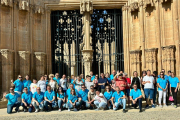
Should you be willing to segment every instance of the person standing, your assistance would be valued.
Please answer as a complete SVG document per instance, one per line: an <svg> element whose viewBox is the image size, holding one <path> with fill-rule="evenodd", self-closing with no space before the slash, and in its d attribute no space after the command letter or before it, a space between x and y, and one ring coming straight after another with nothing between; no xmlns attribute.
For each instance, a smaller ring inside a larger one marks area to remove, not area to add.
<svg viewBox="0 0 180 120"><path fill-rule="evenodd" d="M153 101L154 87L155 81L153 76L151 76L151 71L149 70L147 70L147 74L143 79L143 83L142 83L144 86L144 90L146 102L146 107L144 108L149 108L148 99L149 95L150 96L151 104L152 108L155 108L155 104L154 106Z"/></svg>
<svg viewBox="0 0 180 120"><path fill-rule="evenodd" d="M97 90L96 92L96 96L94 98L92 102L94 101L95 106L96 104L97 109L94 109L97 111L101 109L103 109L104 111L104 109L107 105L107 101L103 94L99 92L101 91Z"/></svg>
<svg viewBox="0 0 180 120"><path fill-rule="evenodd" d="M137 104L138 102L139 106L140 111L138 112L142 112L142 94L140 89L137 89L137 85L135 83L133 86L134 89L131 90L130 95L130 100L132 101L132 105L136 110Z"/></svg>
<svg viewBox="0 0 180 120"><path fill-rule="evenodd" d="M59 73L56 73L54 78L54 75L53 78L57 83L58 84L59 84L60 78L59 77Z"/></svg>
<svg viewBox="0 0 180 120"><path fill-rule="evenodd" d="M172 93L174 101L174 107L177 108L177 95L179 84L179 80L176 76L175 78L175 74L173 71L171 74L172 76L169 81L170 83L170 93Z"/></svg>
<svg viewBox="0 0 180 120"><path fill-rule="evenodd" d="M65 96L66 98L66 93L63 92L63 88L61 87L59 87L57 95L58 103L59 110L61 113L62 109L61 111L62 105L64 109L66 107L65 100L66 102Z"/></svg>
<svg viewBox="0 0 180 120"><path fill-rule="evenodd" d="M73 80L75 81L73 82L75 85L75 89L79 91L78 92L80 91L82 86L84 83L79 76L77 76L77 80ZM75 79L76 79L76 78L75 77Z"/></svg>
<svg viewBox="0 0 180 120"><path fill-rule="evenodd" d="M37 86L38 87L37 83L37 79L35 77L33 80L33 83L31 83L30 87L30 91L32 92L33 95L36 91Z"/></svg>
<svg viewBox="0 0 180 120"><path fill-rule="evenodd" d="M116 71L114 70L112 70L112 74L110 76L111 82L113 80L115 75L116 75Z"/></svg>
<svg viewBox="0 0 180 120"><path fill-rule="evenodd" d="M91 82L95 79L95 75L93 75L93 71L90 71Z"/></svg>
<svg viewBox="0 0 180 120"><path fill-rule="evenodd" d="M45 82L43 74L40 78L40 79L37 84L37 86L41 88L41 92L45 93L46 89L46 80Z"/></svg>
<svg viewBox="0 0 180 120"><path fill-rule="evenodd" d="M51 86L51 90L55 92L55 94L59 86L58 85L59 81L58 83L57 81L53 79L54 75L55 74L50 74L49 77L50 79L48 85Z"/></svg>
<svg viewBox="0 0 180 120"><path fill-rule="evenodd" d="M85 85L88 90L90 90L90 86L95 84L91 81L91 76L87 75L86 78Z"/></svg>
<svg viewBox="0 0 180 120"><path fill-rule="evenodd" d="M168 84L168 82L166 78L165 77L163 72L160 72L160 78L157 79L157 83L159 95L159 107L163 108L162 107L161 102L163 96L163 105L164 103L163 107L167 107L166 102L166 95Z"/></svg>
<svg viewBox="0 0 180 120"><path fill-rule="evenodd" d="M49 84L47 73L46 75L45 73L44 78L46 82L46 85L48 85L48 82Z"/></svg>
<svg viewBox="0 0 180 120"><path fill-rule="evenodd" d="M133 74L135 76L131 77L131 87L129 88L133 89L133 85L136 84L137 84L137 88L141 90L141 85L140 81L141 81L139 77L138 78L138 74L137 71L134 71Z"/></svg>
<svg viewBox="0 0 180 120"><path fill-rule="evenodd" d="M108 85L108 81L106 77L105 79L104 73L101 73L101 78L99 78L98 83L99 88L101 89L101 93L104 94L105 90L105 87L107 83Z"/></svg>
<svg viewBox="0 0 180 120"><path fill-rule="evenodd" d="M19 102L21 102L21 96L23 88L22 76L20 75L18 75L18 79L13 82L15 83L13 83L15 86L14 92L18 93L20 95L18 99Z"/></svg>
<svg viewBox="0 0 180 120"><path fill-rule="evenodd" d="M67 88L68 90L70 83L71 85L71 80L69 76L67 76Z"/></svg>
<svg viewBox="0 0 180 120"><path fill-rule="evenodd" d="M32 98L32 94L30 91L29 92L27 87L24 87L24 93L22 95L22 101L21 105L23 108L25 113L26 111L27 113L27 107L29 107L28 111L31 113L33 109L33 105L31 103Z"/></svg>
<svg viewBox="0 0 180 120"><path fill-rule="evenodd" d="M123 73L123 77L124 77L126 81L126 85L125 92L128 99L128 107L130 104L130 96L129 98L130 93L131 79L127 77L127 73Z"/></svg>
<svg viewBox="0 0 180 120"><path fill-rule="evenodd" d="M106 90L105 91L104 96L107 100L107 106L110 110L112 106L112 104L111 100L113 92L111 91L110 90L110 86L106 86Z"/></svg>
<svg viewBox="0 0 180 120"><path fill-rule="evenodd" d="M108 72L105 74L105 76L107 79L109 84L111 84L111 79Z"/></svg>
<svg viewBox="0 0 180 120"><path fill-rule="evenodd" d="M23 80L23 88L26 87L28 88L28 93L30 90L30 86L32 82L31 81L30 79L29 81L29 75L26 75L25 78L25 80Z"/></svg>
<svg viewBox="0 0 180 120"><path fill-rule="evenodd" d="M123 79L123 74L122 74L118 72L117 73L114 78L114 79L116 82L116 87L117 85L120 89L120 90L124 92L125 95L125 91L127 84L124 78ZM117 77L118 75L118 79Z"/></svg>
<svg viewBox="0 0 180 120"><path fill-rule="evenodd" d="M20 96L18 93L14 92L14 87L10 87L10 93L8 94L5 93L3 94L6 99L8 99L7 109L7 113L10 114L12 113L13 107L16 107L15 110L17 113L19 111L19 107L21 103L18 101L18 99Z"/></svg>
<svg viewBox="0 0 180 120"><path fill-rule="evenodd" d="M81 110L83 105L85 108L89 108L90 106L90 104L88 102L88 92L89 92L86 88L85 90L85 85L81 85L83 86L81 88L83 89L79 91L79 94L81 98L80 104L80 108Z"/></svg>
<svg viewBox="0 0 180 120"><path fill-rule="evenodd" d="M84 78L84 74L82 74L79 76L83 82L85 82Z"/></svg>
<svg viewBox="0 0 180 120"><path fill-rule="evenodd" d="M154 87L153 100L153 104L156 104L156 100L157 90L157 77L158 79L157 75L157 71L153 71L153 75L152 75L154 78L155 84L154 82Z"/></svg>
<svg viewBox="0 0 180 120"><path fill-rule="evenodd" d="M96 73L95 78L93 81L94 85L94 89L97 90L98 86L98 73L97 75Z"/></svg>
<svg viewBox="0 0 180 120"><path fill-rule="evenodd" d="M67 89L67 82L66 75L64 73L63 75L59 82L59 87L60 85L63 89L64 94L65 93Z"/></svg>

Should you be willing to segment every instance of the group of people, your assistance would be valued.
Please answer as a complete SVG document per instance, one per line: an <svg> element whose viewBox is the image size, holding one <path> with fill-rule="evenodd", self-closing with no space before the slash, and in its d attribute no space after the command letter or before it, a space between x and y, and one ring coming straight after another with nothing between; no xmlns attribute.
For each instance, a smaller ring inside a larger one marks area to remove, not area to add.
<svg viewBox="0 0 180 120"><path fill-rule="evenodd" d="M29 79L29 75L25 75L25 80L22 80L22 76L18 74L18 78L13 82L12 80L12 87L10 87L10 93L8 94L4 93L4 98L8 99L7 110L8 114L12 113L12 110L15 106L15 111L18 112L21 105L23 108L24 112L32 112L35 107L35 112L43 111L44 110L47 112L54 109L59 108L58 110L61 111L64 109L68 109L70 112L72 108L76 111L84 109L94 109L97 111L103 109L109 109L118 110L121 106L125 114L126 110L126 101L128 102L128 106L130 106L130 100L133 108L137 108L139 106L140 112L142 112L142 100L144 96L146 100L146 107L144 108L149 108L148 99L149 98L151 102L151 107L154 108L156 107L156 96L158 90L159 96L158 101L159 107L164 107L168 107L166 102L169 96L172 94L174 100L172 104L176 109L177 105L177 95L179 83L179 78L175 77L175 73L168 71L168 75L165 75L165 71L163 68L159 76L155 70L152 75L150 70L144 71L142 73L142 77L139 77L137 71L133 71L133 77L129 78L127 74L122 71L117 71L113 70L111 75L102 73L99 78L98 74L94 75L92 71L90 71L90 75L87 75L85 80L83 77L84 75L82 74L76 77L73 75L70 77L66 77L65 73L60 79L58 73L49 75L49 80L47 75L42 75L39 81L34 78L32 83ZM163 106L162 105L162 98L163 100Z"/></svg>

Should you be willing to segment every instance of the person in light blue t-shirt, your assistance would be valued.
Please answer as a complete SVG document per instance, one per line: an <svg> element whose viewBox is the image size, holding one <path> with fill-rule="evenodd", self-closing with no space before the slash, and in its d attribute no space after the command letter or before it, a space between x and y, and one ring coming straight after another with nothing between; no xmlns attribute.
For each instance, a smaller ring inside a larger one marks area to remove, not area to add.
<svg viewBox="0 0 180 120"><path fill-rule="evenodd" d="M29 75L26 75L25 80L23 80L23 88L26 87L28 88L28 91L30 91L30 86L32 82L31 81L30 79L29 81Z"/></svg>
<svg viewBox="0 0 180 120"><path fill-rule="evenodd" d="M14 92L18 93L20 95L18 99L19 102L21 102L21 95L23 90L23 86L22 77L21 75L18 75L18 79L13 82L15 83L13 83L15 86Z"/></svg>
<svg viewBox="0 0 180 120"><path fill-rule="evenodd" d="M72 89L71 90L68 100L69 100L68 105L68 111L70 111L70 109L74 108L74 111L77 111L77 107L81 104L78 102L78 94L77 96L74 88Z"/></svg>
<svg viewBox="0 0 180 120"><path fill-rule="evenodd" d="M56 73L54 78L53 78L56 82L57 80L58 86L59 84L60 78L59 77L59 73Z"/></svg>
<svg viewBox="0 0 180 120"><path fill-rule="evenodd" d="M116 75L116 72L117 71L113 70L111 75L110 76L111 82L113 80L115 75Z"/></svg>
<svg viewBox="0 0 180 120"><path fill-rule="evenodd" d="M95 75L93 75L93 71L90 71L91 81L91 82L95 79Z"/></svg>
<svg viewBox="0 0 180 120"><path fill-rule="evenodd" d="M132 105L136 110L137 104L138 102L139 106L140 111L138 112L142 112L142 94L140 89L137 89L137 84L134 84L133 87L134 89L131 90L130 95L130 100L132 101Z"/></svg>
<svg viewBox="0 0 180 120"><path fill-rule="evenodd" d="M14 92L14 88L12 87L10 87L10 93L8 94L4 93L4 97L7 99L8 99L7 109L7 113L9 114L13 113L12 112L13 107L16 107L15 110L17 113L19 111L19 107L21 103L17 101L19 100L18 99L20 96L18 93Z"/></svg>
<svg viewBox="0 0 180 120"><path fill-rule="evenodd" d="M86 88L85 90L86 86L84 85L82 85L81 88L80 92L79 90L79 95L81 98L80 104L80 108L81 110L83 105L84 107L89 108L90 106L90 105L88 101L88 92L89 92Z"/></svg>
<svg viewBox="0 0 180 120"><path fill-rule="evenodd" d="M107 100L107 106L110 110L112 106L112 104L111 100L113 93L111 90L110 92L110 86L106 86L104 96Z"/></svg>
<svg viewBox="0 0 180 120"><path fill-rule="evenodd" d="M57 95L58 103L59 110L61 113L62 109L61 111L62 106L64 109L66 106L65 102L66 98L66 92L65 94L62 87L60 87L59 86Z"/></svg>

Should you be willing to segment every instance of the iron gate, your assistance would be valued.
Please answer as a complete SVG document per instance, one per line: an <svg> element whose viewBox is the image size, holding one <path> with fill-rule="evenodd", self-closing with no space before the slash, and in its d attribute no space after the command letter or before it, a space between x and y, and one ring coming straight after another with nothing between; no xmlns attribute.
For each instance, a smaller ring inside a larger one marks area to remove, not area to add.
<svg viewBox="0 0 180 120"><path fill-rule="evenodd" d="M81 21L82 16L79 10L74 10L70 11L53 11L51 14L51 24L52 56L52 72L54 73L59 72L60 76L63 74L71 75L72 68L75 71L74 74L77 75L84 73L84 68L82 58L83 57L81 51L83 48L82 44L83 40L82 35L82 19ZM93 56L93 71L95 75L101 72L107 72L111 73L111 69L120 70L124 69L123 47L122 24L122 13L120 9L116 10L94 10L91 16L92 22L91 26L92 30L92 47L94 51Z"/></svg>

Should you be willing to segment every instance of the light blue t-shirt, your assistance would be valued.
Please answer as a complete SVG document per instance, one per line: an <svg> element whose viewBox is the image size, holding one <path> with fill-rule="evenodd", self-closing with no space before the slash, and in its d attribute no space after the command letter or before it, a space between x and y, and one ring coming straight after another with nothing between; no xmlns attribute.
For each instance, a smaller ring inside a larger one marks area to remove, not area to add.
<svg viewBox="0 0 180 120"><path fill-rule="evenodd" d="M94 74L91 78L91 82L92 81L95 79L95 75Z"/></svg>
<svg viewBox="0 0 180 120"><path fill-rule="evenodd" d="M175 87L177 87L177 83L179 83L179 79L176 77L172 78L172 76L169 81L171 85L171 87L177 88Z"/></svg>
<svg viewBox="0 0 180 120"><path fill-rule="evenodd" d="M79 94L82 99L82 101L87 101L88 99L88 90L86 89L85 91L81 90L80 89Z"/></svg>
<svg viewBox="0 0 180 120"><path fill-rule="evenodd" d="M22 100L23 98L25 102L29 104L31 104L32 97L32 93L30 92L29 91L26 95L25 91L22 95Z"/></svg>
<svg viewBox="0 0 180 120"><path fill-rule="evenodd" d="M86 81L84 79L80 79L84 82Z"/></svg>
<svg viewBox="0 0 180 120"><path fill-rule="evenodd" d="M141 91L142 90L138 89L135 91L133 88L130 93L130 95L133 99L134 100L142 95Z"/></svg>
<svg viewBox="0 0 180 120"><path fill-rule="evenodd" d="M5 96L6 98L7 100L8 98L8 104L6 105L13 105L19 100L17 100L19 96L20 98L20 95L19 94L15 92L13 96L11 93L10 93Z"/></svg>
<svg viewBox="0 0 180 120"><path fill-rule="evenodd" d="M30 81L32 80L23 80L23 87L27 87L28 89L29 92L30 90L30 86L32 82Z"/></svg>
<svg viewBox="0 0 180 120"><path fill-rule="evenodd" d="M64 99L65 96L66 98L66 93L62 93L62 94L57 93L57 97L62 98L60 99Z"/></svg>
<svg viewBox="0 0 180 120"><path fill-rule="evenodd" d="M104 93L104 97L108 100L110 100L112 98L113 92L111 90L109 93L107 92Z"/></svg>
<svg viewBox="0 0 180 120"><path fill-rule="evenodd" d="M111 78L106 78L108 79L108 83L111 83Z"/></svg>
<svg viewBox="0 0 180 120"><path fill-rule="evenodd" d="M50 100L53 100L54 95L55 97L55 93L56 92L52 91L49 93L47 90L44 95L44 98L45 96L48 100L52 101Z"/></svg>
<svg viewBox="0 0 180 120"><path fill-rule="evenodd" d="M114 75L112 73L110 76L111 82L114 78Z"/></svg>
<svg viewBox="0 0 180 120"><path fill-rule="evenodd" d="M118 103L118 99L124 96L124 92L120 91L119 94L116 92L113 93L112 97L114 97L116 103L117 101Z"/></svg>
<svg viewBox="0 0 180 120"><path fill-rule="evenodd" d="M169 77L166 75L163 76L167 79L165 80L169 80ZM160 78L160 75L158 75L158 78Z"/></svg>
<svg viewBox="0 0 180 120"><path fill-rule="evenodd" d="M66 94L69 98L71 90L70 88L66 91ZM75 88L76 95L79 96L79 94L77 90Z"/></svg>
<svg viewBox="0 0 180 120"><path fill-rule="evenodd" d="M14 91L22 92L23 88L23 82L18 79L16 80L15 80L13 84L15 85L15 87Z"/></svg>
<svg viewBox="0 0 180 120"><path fill-rule="evenodd" d="M70 94L70 97L67 99L71 100L72 104L73 103L77 100L78 100L78 97L75 95Z"/></svg>
<svg viewBox="0 0 180 120"><path fill-rule="evenodd" d="M57 81L58 85L59 85L60 78L58 78L54 77L53 80Z"/></svg>
<svg viewBox="0 0 180 120"><path fill-rule="evenodd" d="M39 95L36 91L33 95L33 99L34 97L37 102L38 100L38 103L41 103L44 99L44 93L42 91Z"/></svg>
<svg viewBox="0 0 180 120"><path fill-rule="evenodd" d="M166 78L165 79L159 78L158 77L157 82L163 89L165 89L168 82ZM157 89L160 91L162 91L162 89L160 88Z"/></svg>

